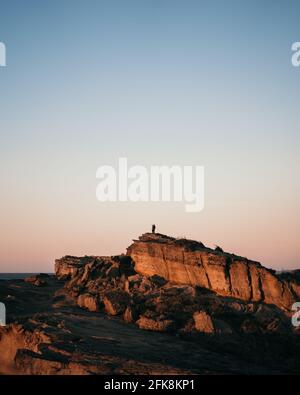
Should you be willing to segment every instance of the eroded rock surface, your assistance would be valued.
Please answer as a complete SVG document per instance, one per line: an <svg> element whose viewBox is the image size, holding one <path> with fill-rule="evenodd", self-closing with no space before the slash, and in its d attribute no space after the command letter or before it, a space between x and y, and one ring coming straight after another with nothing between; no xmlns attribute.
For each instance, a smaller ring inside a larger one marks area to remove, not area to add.
<svg viewBox="0 0 300 395"><path fill-rule="evenodd" d="M259 263L221 251L207 248L201 243L184 239L177 239L158 234L144 234L128 248L127 253L135 263L135 271L146 277L158 275L173 283L203 287L215 292L219 295L237 298L245 301L262 302L275 305L289 311L296 298L300 298L300 288L294 282L288 281L283 277L278 276L271 270L264 267Z"/></svg>

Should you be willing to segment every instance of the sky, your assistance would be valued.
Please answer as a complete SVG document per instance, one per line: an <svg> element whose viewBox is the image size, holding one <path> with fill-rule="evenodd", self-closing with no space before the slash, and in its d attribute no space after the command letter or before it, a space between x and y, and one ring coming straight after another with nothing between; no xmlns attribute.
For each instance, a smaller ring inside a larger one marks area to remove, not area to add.
<svg viewBox="0 0 300 395"><path fill-rule="evenodd" d="M0 42L5 43L7 51L7 67L0 67L0 183L1 187L0 216L0 272L52 272L55 259L65 255L111 255L125 252L132 239L151 229L153 222L160 233L200 240L212 248L216 243L225 250L259 261L266 266L278 269L300 268L299 236L300 232L299 123L300 69L291 65L291 44L300 40L299 18L300 2L279 0L250 1L138 0L0 0ZM130 165L200 165L205 167L205 207L200 213L185 213L183 202L128 202L100 203L96 198L96 169L103 165L117 165L118 157L127 157Z"/></svg>

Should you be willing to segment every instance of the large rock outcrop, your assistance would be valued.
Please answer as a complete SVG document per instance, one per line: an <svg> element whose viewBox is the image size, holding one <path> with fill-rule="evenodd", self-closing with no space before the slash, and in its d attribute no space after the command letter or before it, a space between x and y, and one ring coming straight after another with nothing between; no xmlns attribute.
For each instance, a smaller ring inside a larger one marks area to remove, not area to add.
<svg viewBox="0 0 300 395"><path fill-rule="evenodd" d="M104 312L109 315L122 317L124 321L134 323L141 329L164 332L189 333L198 332L214 334L263 333L289 334L293 332L290 319L290 310L293 300L293 292L290 287L291 282L278 276L258 263L224 252L218 248L218 252L207 248L201 243L183 239L179 240L159 234L144 234L128 248L127 255L111 257L64 257L56 261L56 276L60 279L64 279L66 292L79 306L87 310Z"/></svg>
<svg viewBox="0 0 300 395"><path fill-rule="evenodd" d="M127 249L127 253L134 262L136 272L148 277L158 275L173 283L203 287L223 296L232 297L247 301L262 302L275 305L282 309L289 311L296 297L300 297L299 287L276 275L275 272L264 267L259 263L229 253L225 253L219 249L215 250L205 247L202 243L184 239L177 239L159 234L145 233Z"/></svg>
<svg viewBox="0 0 300 395"><path fill-rule="evenodd" d="M299 328L292 325L290 307L299 294L300 280L300 271L277 274L256 262L224 252L219 248L215 251L196 241L177 239L158 234L144 234L129 247L126 255L107 257L102 256L66 257L56 260L55 266L56 276L38 275L22 280L0 281L0 300L6 303L8 326L0 328L0 373L37 374L102 374L213 373L269 373L299 373L300 338Z"/></svg>

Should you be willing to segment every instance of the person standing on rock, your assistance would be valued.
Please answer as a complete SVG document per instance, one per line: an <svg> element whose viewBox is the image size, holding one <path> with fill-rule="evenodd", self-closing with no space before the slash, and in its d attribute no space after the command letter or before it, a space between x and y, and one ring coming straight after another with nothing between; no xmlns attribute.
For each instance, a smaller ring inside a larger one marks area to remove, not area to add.
<svg viewBox="0 0 300 395"><path fill-rule="evenodd" d="M155 233L156 227L156 226L154 223L152 226L152 233Z"/></svg>

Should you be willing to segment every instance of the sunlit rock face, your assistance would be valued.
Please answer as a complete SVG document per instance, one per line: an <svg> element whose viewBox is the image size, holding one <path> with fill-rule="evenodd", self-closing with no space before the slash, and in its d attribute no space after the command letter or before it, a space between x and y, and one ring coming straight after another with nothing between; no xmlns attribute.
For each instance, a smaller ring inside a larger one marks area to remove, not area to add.
<svg viewBox="0 0 300 395"><path fill-rule="evenodd" d="M148 277L158 275L173 283L203 287L215 292L219 295L233 297L246 301L261 302L275 305L283 309L289 310L295 300L295 285L291 286L290 282L277 276L273 271L265 268L261 264L236 255L210 249L199 242L183 239L177 239L160 234L146 233L137 240L127 249L127 253L134 262L136 272Z"/></svg>

